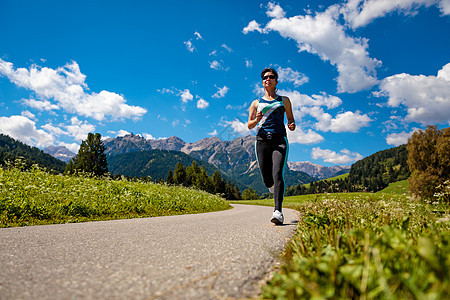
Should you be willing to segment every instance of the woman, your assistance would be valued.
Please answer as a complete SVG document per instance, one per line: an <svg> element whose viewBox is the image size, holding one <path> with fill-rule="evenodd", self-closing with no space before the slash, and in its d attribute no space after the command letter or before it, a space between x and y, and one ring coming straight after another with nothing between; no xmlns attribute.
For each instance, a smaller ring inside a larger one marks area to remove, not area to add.
<svg viewBox="0 0 450 300"><path fill-rule="evenodd" d="M288 97L277 95L278 73L272 68L266 68L261 72L262 84L265 90L265 95L261 98L253 101L249 110L248 128L252 129L258 125L256 137L256 155L263 180L266 187L268 187L270 192L274 194L275 206L274 212L271 221L277 225L283 224L282 204L284 196L285 190L284 176L283 171L286 164L289 146L284 122L284 115L286 114L289 130L293 131L296 127L293 116L291 103Z"/></svg>

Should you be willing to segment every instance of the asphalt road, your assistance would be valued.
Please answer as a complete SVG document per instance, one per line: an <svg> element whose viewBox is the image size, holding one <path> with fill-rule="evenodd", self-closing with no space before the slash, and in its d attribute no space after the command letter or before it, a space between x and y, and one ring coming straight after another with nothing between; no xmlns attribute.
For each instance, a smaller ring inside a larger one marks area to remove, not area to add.
<svg viewBox="0 0 450 300"><path fill-rule="evenodd" d="M295 231L298 218L296 211L284 209L285 226L275 226L270 220L273 208L256 206L234 205L232 210L202 214L110 221L0 229L0 299L214 299L250 297L259 294L261 281L278 261L279 255Z"/></svg>

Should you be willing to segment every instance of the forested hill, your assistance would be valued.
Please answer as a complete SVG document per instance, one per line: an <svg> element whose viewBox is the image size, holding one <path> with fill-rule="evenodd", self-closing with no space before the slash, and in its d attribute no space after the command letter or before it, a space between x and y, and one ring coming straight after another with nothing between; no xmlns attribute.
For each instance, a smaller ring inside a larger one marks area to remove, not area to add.
<svg viewBox="0 0 450 300"><path fill-rule="evenodd" d="M405 144L397 147L377 152L368 157L358 161L351 166L349 176L344 179L332 180L323 180L315 182L311 182L308 187L301 185L292 186L287 189L286 194L291 195L311 194L329 192L352 192L361 191L376 192L386 187L391 183L409 178L410 174L407 162L408 153Z"/></svg>
<svg viewBox="0 0 450 300"><path fill-rule="evenodd" d="M210 177L218 169L207 162L196 159L184 153L177 151L162 150L152 149L154 150L130 152L116 155L108 156L108 169L112 175L122 175L132 177L145 177L150 176L153 181L158 181L161 179L166 181L169 171L170 170L174 171L178 162L182 163L184 167L191 166L194 160L200 167L204 166L205 170ZM245 186L239 185L239 189L246 188Z"/></svg>
<svg viewBox="0 0 450 300"><path fill-rule="evenodd" d="M408 153L405 145L399 145L401 146L377 152L363 159L356 162L352 165L348 179L350 183L357 186L361 186L371 191L376 191L384 188L390 183L406 179L410 176L410 173L407 162Z"/></svg>
<svg viewBox="0 0 450 300"><path fill-rule="evenodd" d="M57 159L50 155L45 153L41 150L35 147L31 147L6 135L0 134L0 165L4 165L6 161L15 161L15 159L21 157L24 161L27 167L29 167L34 164L38 164L39 166L44 167L50 170L54 170L55 172L60 173L64 172L67 163Z"/></svg>

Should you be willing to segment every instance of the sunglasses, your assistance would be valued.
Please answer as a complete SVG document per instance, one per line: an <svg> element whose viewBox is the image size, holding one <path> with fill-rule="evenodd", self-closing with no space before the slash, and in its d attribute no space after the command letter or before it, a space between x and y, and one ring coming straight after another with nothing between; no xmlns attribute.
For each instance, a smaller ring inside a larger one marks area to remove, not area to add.
<svg viewBox="0 0 450 300"><path fill-rule="evenodd" d="M267 75L261 78L264 80L266 80L270 78L271 79L276 79L276 76L274 75Z"/></svg>

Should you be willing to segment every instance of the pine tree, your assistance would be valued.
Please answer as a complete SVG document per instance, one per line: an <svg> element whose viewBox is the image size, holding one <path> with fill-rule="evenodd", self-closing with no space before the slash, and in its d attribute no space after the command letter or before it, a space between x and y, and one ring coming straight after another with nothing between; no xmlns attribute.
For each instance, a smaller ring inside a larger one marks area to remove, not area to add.
<svg viewBox="0 0 450 300"><path fill-rule="evenodd" d="M94 134L89 132L87 139L82 142L79 150L77 155L73 159L73 169L79 171L94 175L95 176L101 176L108 173L107 160L105 152L106 148L103 143L101 139L101 135L98 133Z"/></svg>

